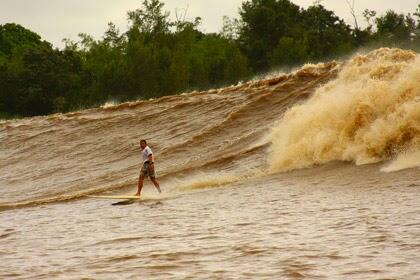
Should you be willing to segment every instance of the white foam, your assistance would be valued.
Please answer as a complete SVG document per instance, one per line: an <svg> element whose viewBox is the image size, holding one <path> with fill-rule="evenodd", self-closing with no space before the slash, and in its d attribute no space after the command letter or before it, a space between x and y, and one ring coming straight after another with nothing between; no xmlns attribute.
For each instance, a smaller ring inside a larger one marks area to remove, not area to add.
<svg viewBox="0 0 420 280"><path fill-rule="evenodd" d="M382 48L365 55L359 55L354 57L342 67L337 78L319 89L314 94L307 102L293 107L286 113L280 123L273 128L271 136L272 148L270 155L271 168L276 171L282 171L312 166L336 160L351 161L357 164L365 164L387 160L405 150L420 148L420 57L415 52L403 50Z"/></svg>

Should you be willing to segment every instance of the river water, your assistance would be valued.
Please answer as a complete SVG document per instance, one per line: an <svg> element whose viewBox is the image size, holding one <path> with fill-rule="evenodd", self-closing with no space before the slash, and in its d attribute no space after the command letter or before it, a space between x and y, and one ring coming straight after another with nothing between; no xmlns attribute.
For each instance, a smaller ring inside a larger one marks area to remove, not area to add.
<svg viewBox="0 0 420 280"><path fill-rule="evenodd" d="M100 108L66 114L0 122L0 278L5 279L420 279L420 171L420 114L419 59L416 53L395 49L379 49L369 54L357 56L346 62L308 65L292 73L221 89L121 104L108 104ZM86 195L126 195L136 193L136 179L141 160L138 142L140 138L147 138L155 154L156 166L163 193L158 195L150 181L146 181L141 201L112 205L116 201L91 198Z"/></svg>

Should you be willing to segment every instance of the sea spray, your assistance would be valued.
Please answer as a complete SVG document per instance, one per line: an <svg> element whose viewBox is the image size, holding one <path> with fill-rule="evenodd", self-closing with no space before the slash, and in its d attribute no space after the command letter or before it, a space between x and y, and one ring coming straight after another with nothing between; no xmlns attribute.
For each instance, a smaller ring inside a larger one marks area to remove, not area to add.
<svg viewBox="0 0 420 280"><path fill-rule="evenodd" d="M317 90L310 99L303 104L297 105L288 110L280 122L272 129L271 138L270 166L273 171L283 171L312 166L335 160L352 161L358 164L371 163L389 159L408 149L415 151L420 150L420 57L415 52L397 49L382 48L365 55L358 55L354 57L347 63L343 65L337 78Z"/></svg>
<svg viewBox="0 0 420 280"><path fill-rule="evenodd" d="M193 190L212 188L220 187L237 182L242 181L255 179L263 177L267 174L264 170L254 168L242 173L225 172L213 173L202 173L196 174L188 178L182 179L177 179L173 186L170 190L171 193L182 192Z"/></svg>
<svg viewBox="0 0 420 280"><path fill-rule="evenodd" d="M386 172L391 172L420 166L420 150L415 150L417 151L409 151L403 152L400 154L386 166L382 168L381 167L381 171Z"/></svg>

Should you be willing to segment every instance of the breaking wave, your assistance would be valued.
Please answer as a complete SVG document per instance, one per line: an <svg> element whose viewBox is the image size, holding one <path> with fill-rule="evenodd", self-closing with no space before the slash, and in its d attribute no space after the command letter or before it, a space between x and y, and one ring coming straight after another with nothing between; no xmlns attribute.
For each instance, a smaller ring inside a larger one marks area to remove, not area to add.
<svg viewBox="0 0 420 280"><path fill-rule="evenodd" d="M398 158L394 165L402 166L405 151L411 150L414 158L405 166L419 166L420 134L420 57L414 52L397 49L382 48L365 55L357 55L342 66L337 78L317 89L313 96L304 103L293 107L286 113L279 124L274 127L271 134L272 148L270 155L271 168L276 171L282 171L312 166L336 160L351 161L358 165Z"/></svg>

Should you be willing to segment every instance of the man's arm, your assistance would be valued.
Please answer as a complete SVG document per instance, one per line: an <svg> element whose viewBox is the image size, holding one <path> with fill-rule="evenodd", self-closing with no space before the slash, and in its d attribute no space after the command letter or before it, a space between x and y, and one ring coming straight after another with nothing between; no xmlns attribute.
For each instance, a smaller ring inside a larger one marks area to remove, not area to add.
<svg viewBox="0 0 420 280"><path fill-rule="evenodd" d="M153 158L153 154L150 154L148 157L149 164L148 167L149 165L149 170L152 171L154 170Z"/></svg>

